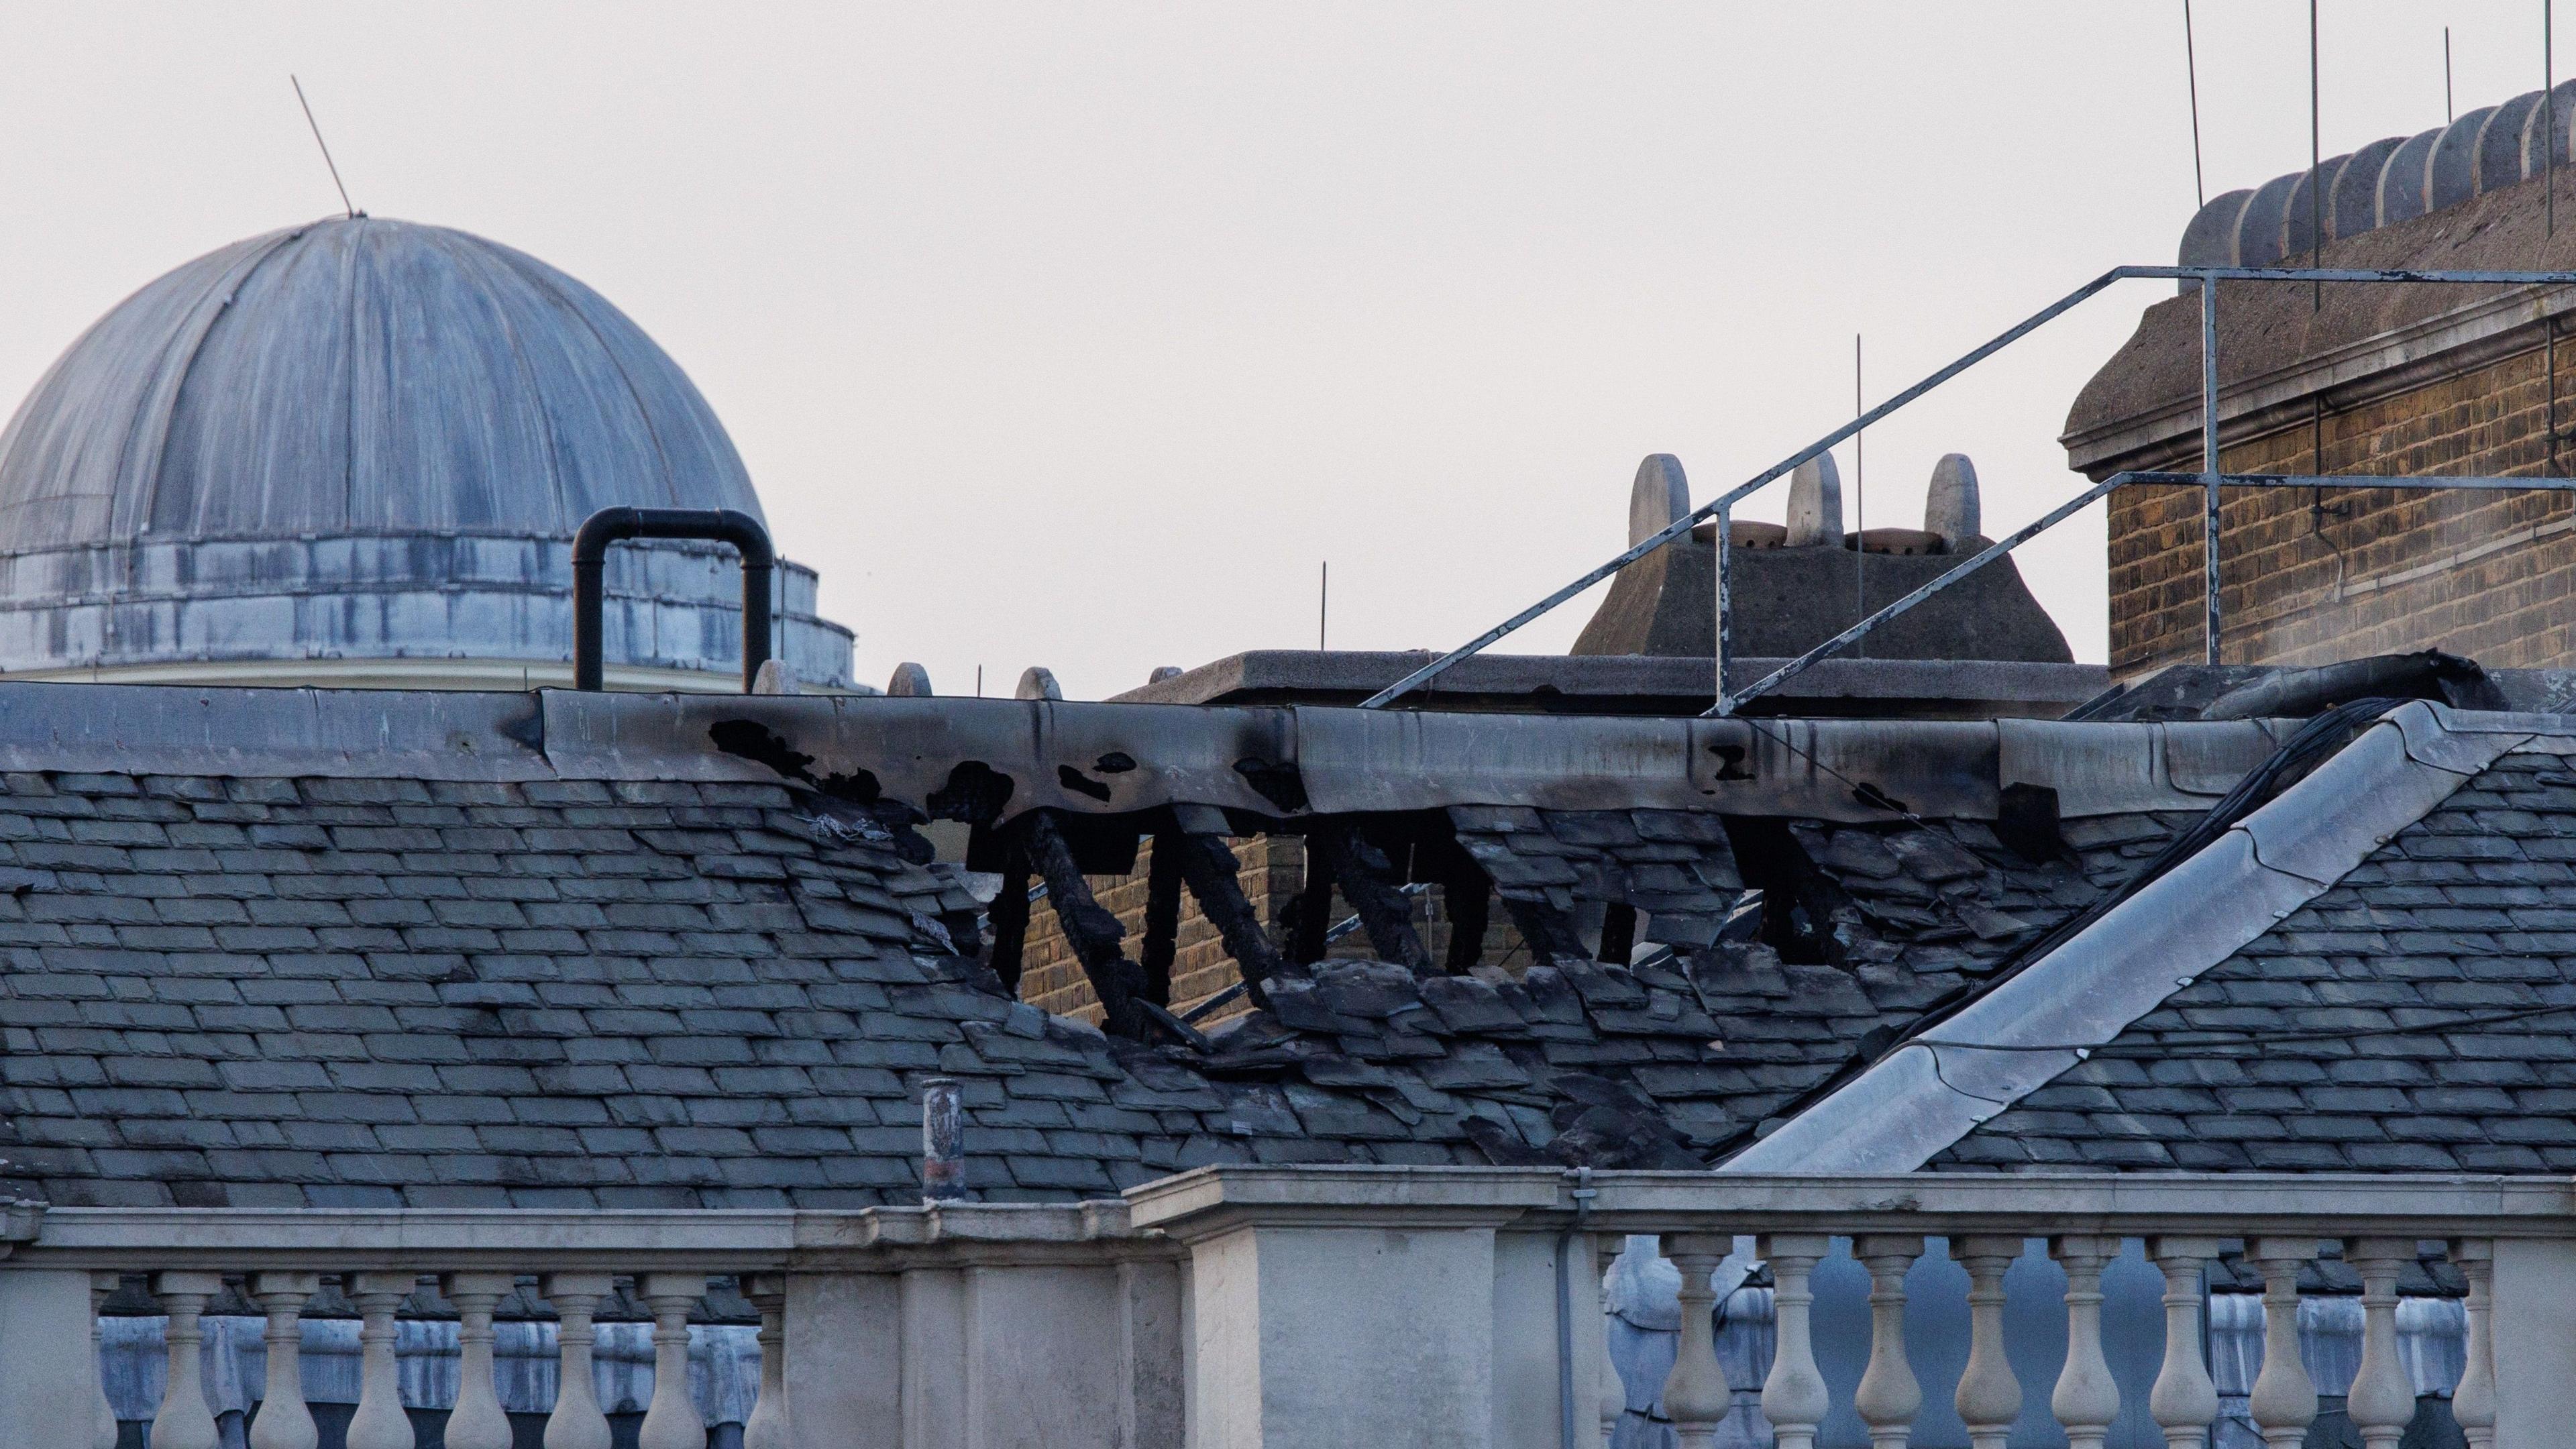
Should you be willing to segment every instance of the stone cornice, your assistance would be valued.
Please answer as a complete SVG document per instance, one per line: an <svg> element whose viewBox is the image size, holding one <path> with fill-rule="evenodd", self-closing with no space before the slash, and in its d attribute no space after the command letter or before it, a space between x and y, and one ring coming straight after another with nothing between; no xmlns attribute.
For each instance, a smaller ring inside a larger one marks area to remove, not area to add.
<svg viewBox="0 0 2576 1449"><path fill-rule="evenodd" d="M2419 388L2542 346L2547 321L2576 311L2576 288L2516 288L2419 321L2323 350L2294 363L2225 385L2220 392L2221 445L2265 435L2307 420L2320 395L2330 410L2340 411ZM2124 469L2197 468L2201 444L2201 404L2196 393L2150 410L2063 435L2070 467L2098 481Z"/></svg>

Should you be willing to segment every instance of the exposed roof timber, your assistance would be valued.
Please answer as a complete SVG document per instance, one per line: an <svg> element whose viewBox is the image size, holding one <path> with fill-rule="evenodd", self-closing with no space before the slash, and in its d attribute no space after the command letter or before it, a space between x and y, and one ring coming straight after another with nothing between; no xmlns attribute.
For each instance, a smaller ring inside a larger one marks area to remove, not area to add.
<svg viewBox="0 0 2576 1449"><path fill-rule="evenodd" d="M1912 1170L2059 1074L2324 891L2498 758L2539 738L2570 748L2565 716L2460 713L2421 700L2400 706L2303 780L2072 939L1733 1158L1721 1172L1904 1172Z"/></svg>

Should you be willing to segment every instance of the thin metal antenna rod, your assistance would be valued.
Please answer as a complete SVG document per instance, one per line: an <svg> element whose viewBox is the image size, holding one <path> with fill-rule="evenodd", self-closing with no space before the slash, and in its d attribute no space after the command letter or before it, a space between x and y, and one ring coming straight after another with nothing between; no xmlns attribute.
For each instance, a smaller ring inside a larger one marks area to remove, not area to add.
<svg viewBox="0 0 2576 1449"><path fill-rule="evenodd" d="M2322 268L2323 206L2321 167L2321 131L2318 0L2310 0L2310 45L2311 133L2312 149L2310 189L2312 268ZM2312 285L2312 310L2322 310L2322 283L2321 279Z"/></svg>
<svg viewBox="0 0 2576 1449"><path fill-rule="evenodd" d="M343 202L345 214L353 220L358 213L348 194L307 99L301 89L300 80L291 74L290 79L312 132Z"/></svg>
<svg viewBox="0 0 2576 1449"><path fill-rule="evenodd" d="M1319 591L1318 652L1326 651L1329 599L1329 562L1323 560L1320 564Z"/></svg>
<svg viewBox="0 0 2576 1449"><path fill-rule="evenodd" d="M2446 125L2456 119L2453 91L2453 76L2451 34L2450 27L2445 26L2443 31Z"/></svg>
<svg viewBox="0 0 2576 1449"><path fill-rule="evenodd" d="M1865 572L1866 549L1865 476L1865 430L1854 432L1854 501L1855 619L1866 618L1869 612L1866 601ZM1856 419L1865 419L1866 409L1863 399L1862 336L1856 331L1854 341L1854 403Z"/></svg>
<svg viewBox="0 0 2576 1449"><path fill-rule="evenodd" d="M2198 206L2206 206L2206 199L2196 81L2196 56L2190 0L2183 0L2183 13L2185 24L2187 77L2189 96L2196 197Z"/></svg>

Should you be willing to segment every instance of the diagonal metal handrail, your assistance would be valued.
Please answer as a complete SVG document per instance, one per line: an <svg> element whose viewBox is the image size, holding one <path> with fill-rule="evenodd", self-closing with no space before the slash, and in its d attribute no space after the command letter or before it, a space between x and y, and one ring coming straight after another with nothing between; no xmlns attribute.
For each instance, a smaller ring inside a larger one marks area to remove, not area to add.
<svg viewBox="0 0 2576 1449"><path fill-rule="evenodd" d="M1843 631L1784 664L1743 690L1727 695L1703 713L1703 717L1728 715L1746 702L1768 692L2002 556L2118 488L2133 485L2206 486L2209 474L2130 470L2116 474ZM2576 478L2485 476L2410 476L2259 474L2219 474L2216 481L2223 487L2454 489L2505 491L2550 491L2576 493Z"/></svg>
<svg viewBox="0 0 2576 1449"><path fill-rule="evenodd" d="M2367 284L2576 285L2576 271L2289 268L2131 265L2113 268L1760 473L1639 542L1465 644L1429 662L1361 702L1359 708L1383 708L1650 553L1689 533L1700 521L1719 520L1715 711L1723 714L1758 689L1729 699L1723 680L1728 640L1725 536L1733 505L2116 283L2127 280L2176 280L2200 283L2202 299L2204 471L2196 474L2154 475L2159 479L2199 484L2209 491L2206 507L2206 648L2214 663L2218 642L2216 499L2221 480L2217 459L2216 288L2207 284L2220 281L2324 282ZM2077 502L2050 514L2041 529L2108 490L2099 485ZM2333 478L2327 486L2406 486L2386 479L2360 485ZM2456 480L2436 480L2429 486L2463 486Z"/></svg>

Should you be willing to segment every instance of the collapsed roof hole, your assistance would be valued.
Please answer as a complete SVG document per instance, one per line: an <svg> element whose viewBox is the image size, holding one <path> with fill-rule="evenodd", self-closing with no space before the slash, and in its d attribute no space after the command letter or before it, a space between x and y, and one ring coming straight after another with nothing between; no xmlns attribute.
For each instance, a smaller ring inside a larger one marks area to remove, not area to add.
<svg viewBox="0 0 2576 1449"><path fill-rule="evenodd" d="M962 821L982 825L998 819L1015 790L1014 778L976 760L967 760L953 767L944 786L930 794L923 804L931 818Z"/></svg>
<svg viewBox="0 0 2576 1449"><path fill-rule="evenodd" d="M1842 894L1827 875L1817 868L1781 818L1722 815L1721 820L1740 875L1749 891L1744 904L1758 903L1760 917L1759 939L1777 952L1783 962L1794 964L1832 964L1842 953L1831 927L1833 910Z"/></svg>

